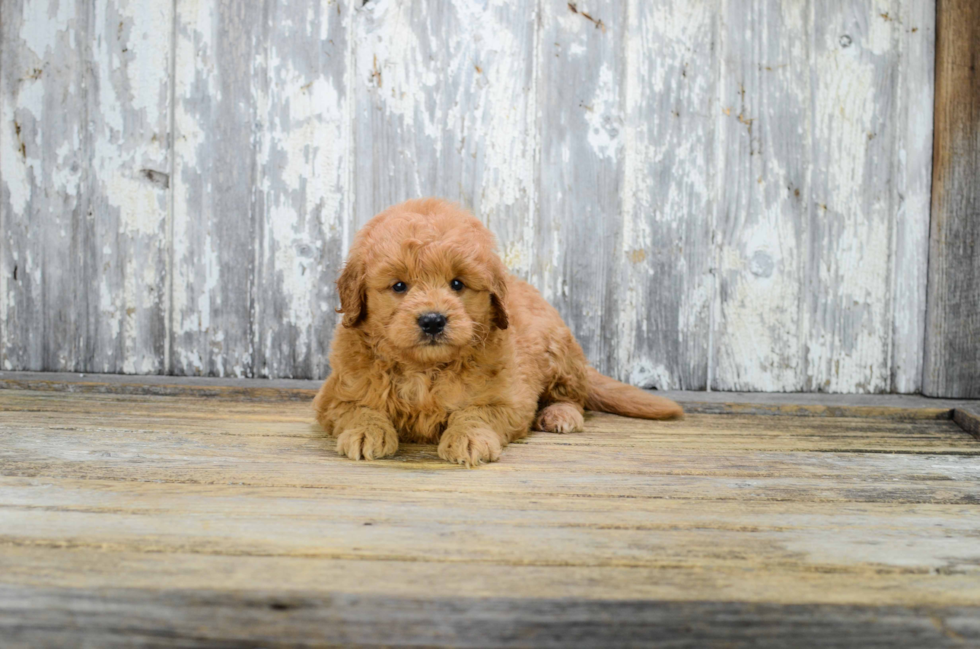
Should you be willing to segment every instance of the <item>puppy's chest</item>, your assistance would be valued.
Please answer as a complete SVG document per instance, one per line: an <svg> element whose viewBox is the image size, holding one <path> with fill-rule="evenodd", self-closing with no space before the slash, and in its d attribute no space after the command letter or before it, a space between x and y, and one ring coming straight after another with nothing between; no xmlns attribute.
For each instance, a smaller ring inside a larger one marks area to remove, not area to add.
<svg viewBox="0 0 980 649"><path fill-rule="evenodd" d="M424 412L428 414L448 413L465 407L470 400L465 389L464 378L444 373L416 373L394 377L389 399L389 406L408 415Z"/></svg>
<svg viewBox="0 0 980 649"><path fill-rule="evenodd" d="M403 441L434 442L439 439L452 413L474 405L482 405L495 401L497 375L477 372L443 370L439 371L394 374L389 376L384 407Z"/></svg>
<svg viewBox="0 0 980 649"><path fill-rule="evenodd" d="M399 437L404 441L433 442L437 441L445 427L450 413L465 407L470 403L461 383L441 377L422 374L396 377L392 382L386 405L387 412L399 433Z"/></svg>

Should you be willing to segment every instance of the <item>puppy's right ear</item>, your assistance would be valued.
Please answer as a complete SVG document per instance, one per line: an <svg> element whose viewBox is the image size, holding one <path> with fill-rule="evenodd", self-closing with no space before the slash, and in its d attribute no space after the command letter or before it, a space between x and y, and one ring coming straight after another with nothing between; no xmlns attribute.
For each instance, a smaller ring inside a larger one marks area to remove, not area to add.
<svg viewBox="0 0 980 649"><path fill-rule="evenodd" d="M344 327L351 328L361 323L367 317L366 304L366 294L364 266L358 256L353 251L348 259L340 276L337 281L338 290L342 306L336 312L344 314L342 321Z"/></svg>

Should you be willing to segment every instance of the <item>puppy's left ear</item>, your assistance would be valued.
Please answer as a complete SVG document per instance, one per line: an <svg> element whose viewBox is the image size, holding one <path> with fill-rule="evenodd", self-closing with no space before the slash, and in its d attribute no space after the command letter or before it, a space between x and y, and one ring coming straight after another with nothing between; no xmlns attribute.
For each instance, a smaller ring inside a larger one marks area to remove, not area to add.
<svg viewBox="0 0 980 649"><path fill-rule="evenodd" d="M490 297L491 301L491 321L494 326L499 329L507 329L509 322L507 313L503 303L496 293L491 293Z"/></svg>
<svg viewBox="0 0 980 649"><path fill-rule="evenodd" d="M504 302L506 298L508 271L499 260L495 265L491 287L491 322L497 329L507 329L509 322L507 311Z"/></svg>

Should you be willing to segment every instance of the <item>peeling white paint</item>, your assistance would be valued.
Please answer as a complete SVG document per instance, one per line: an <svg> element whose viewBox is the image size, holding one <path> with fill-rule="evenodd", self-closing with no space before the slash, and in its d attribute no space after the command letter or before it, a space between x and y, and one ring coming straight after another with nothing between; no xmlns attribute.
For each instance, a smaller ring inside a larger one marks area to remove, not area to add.
<svg viewBox="0 0 980 649"><path fill-rule="evenodd" d="M219 265L207 225L210 215L197 210L191 195L195 192L209 192L210 186L193 186L188 181L204 170L200 156L212 145L206 126L198 118L201 93L214 105L222 98L216 77L215 60L212 44L215 32L217 7L209 0L182 0L178 3L176 20L174 97L173 168L170 190L173 194L173 219L171 248L173 285L168 326L173 340L172 363L178 373L201 374L208 372L207 361L195 345L200 336L210 334L211 292L218 284ZM200 249L203 259L196 256Z"/></svg>
<svg viewBox="0 0 980 649"><path fill-rule="evenodd" d="M385 112L400 119L405 130L435 140L439 137L445 125L418 105L417 98L427 88L436 88L443 75L452 76L456 69L438 70L422 56L423 48L416 30L409 28L413 21L413 5L409 3L378 0L362 7L364 17L357 22L356 42L362 46L356 48L357 59L356 68L362 75L360 82L372 85ZM469 61L452 61L453 66L469 64Z"/></svg>
<svg viewBox="0 0 980 649"><path fill-rule="evenodd" d="M30 50L37 59L46 59L62 38L71 38L74 34L69 35L67 31L77 27L76 10L86 5L64 0L53 2L45 0L24 1L23 21L20 35L26 48ZM70 43L72 50L75 43Z"/></svg>
<svg viewBox="0 0 980 649"><path fill-rule="evenodd" d="M661 364L657 364L648 359L643 358L635 361L631 364L628 380L630 384L645 388L664 389L664 386L669 385L671 381L671 377L669 372L665 365Z"/></svg>
<svg viewBox="0 0 980 649"><path fill-rule="evenodd" d="M706 5L629 2L627 20L624 128L621 136L624 165L620 243L614 263L619 268L614 374L625 381L648 381L663 389L693 387L703 374L704 342L700 336L707 330L704 314L710 295L703 286L704 242L686 240L686 224L701 223L712 217L708 199L714 179L707 169L711 159L711 121L705 117L711 110L713 85L709 61L713 11ZM680 356L688 359L686 364L673 361ZM698 70L698 74L684 74L687 69Z"/></svg>
<svg viewBox="0 0 980 649"><path fill-rule="evenodd" d="M485 18L473 21L478 27L480 49L476 55L480 59L474 85L480 97L476 121L467 130L474 134L485 133L482 155L483 174L477 208L502 238L506 237L510 269L523 277L528 277L532 270L534 231L532 205L534 199L536 142L531 134L535 132L534 90L528 62L533 52L529 47L533 41L514 28L533 23L533 13L527 22L508 23L500 20L499 15L509 16L506 0L496 0L488 6Z"/></svg>
<svg viewBox="0 0 980 649"><path fill-rule="evenodd" d="M457 0L433 6L383 0L367 3L279 2L268 11L214 0L190 0L168 1L105 0L80 22L75 1L28 0L3 35L15 66L0 67L0 177L5 193L4 228L37 238L27 219L55 219L43 235L66 247L73 233L65 212L91 203L95 211L92 265L109 264L91 282L91 309L100 315L93 371L160 372L150 325L169 312L163 335L173 337L173 368L189 373L294 375L320 372L337 296L332 284L351 233L367 218L390 203L421 194L447 195L474 209L499 236L503 261L567 314L596 363L623 379L665 388L704 387L705 366L712 363L715 389L915 391L921 373L931 149L933 3L871 0L831 7L769 1L706 3L643 2L580 4ZM0 240L0 320L26 332L41 303L39 283L23 294L5 266L14 263L35 282L62 267L3 232ZM215 228L251 228L247 249L226 251L227 232L210 228L223 192L243 191L254 199L241 219L216 222ZM255 147L234 161L215 158L222 123L246 131ZM64 111L91 110L91 122L51 131L53 92L69 98ZM87 342L71 323L63 345L47 356L74 368ZM91 50L90 75L60 72L47 62ZM230 298L251 305L248 323L232 321ZM229 188L225 170L254 168L249 181ZM20 344L3 326L0 353ZM169 76L172 36L175 76ZM241 263L229 274L229 254ZM246 95L223 98L228 87ZM713 330L707 314L718 304Z"/></svg>
<svg viewBox="0 0 980 649"><path fill-rule="evenodd" d="M91 105L89 188L100 215L96 222L96 236L110 238L115 245L101 257L102 275L99 279L100 303L99 342L95 350L95 371L132 373L161 372L165 367L151 330L163 323L167 306L164 299L167 212L169 179L168 133L170 113L169 88L170 30L159 27L172 24L173 3L162 0L138 3L119 0L97 3L91 24L94 60Z"/></svg>
<svg viewBox="0 0 980 649"><path fill-rule="evenodd" d="M617 159L620 154L622 125L622 118L620 110L619 84L614 80L612 70L609 65L604 65L599 69L598 82L590 103L586 110L585 116L589 127L587 138L593 150L601 157L612 159Z"/></svg>
<svg viewBox="0 0 980 649"><path fill-rule="evenodd" d="M814 111L815 157L818 161L813 186L814 214L818 222L822 256L817 271L818 312L805 320L809 388L837 392L886 392L890 387L890 335L891 244L893 232L892 200L877 187L891 177L893 148L884 152L884 158L874 157L880 142L894 143L896 128L890 111L891 101L877 101L874 90L882 70L890 67L891 45L894 21L881 16L887 11L868 11L866 34L850 33L853 42L845 48L835 30L828 29L814 59Z"/></svg>

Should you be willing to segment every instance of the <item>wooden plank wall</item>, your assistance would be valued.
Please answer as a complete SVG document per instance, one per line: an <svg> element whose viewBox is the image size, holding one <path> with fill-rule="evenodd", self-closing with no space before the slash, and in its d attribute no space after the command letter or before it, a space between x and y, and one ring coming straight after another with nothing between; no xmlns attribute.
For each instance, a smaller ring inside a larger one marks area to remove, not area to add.
<svg viewBox="0 0 980 649"><path fill-rule="evenodd" d="M935 3L909 0L560 0L265 0L245 3L226 0L3 0L0 51L0 368L259 377L323 377L337 299L333 283L355 229L386 205L414 196L440 194L474 209L498 235L504 260L559 307L598 368L636 384L668 389L865 392L915 392L922 387L931 168Z"/></svg>
<svg viewBox="0 0 980 649"><path fill-rule="evenodd" d="M980 5L970 0L942 0L938 3L935 140L927 334L923 393L930 395L947 395L964 398L980 398Z"/></svg>

